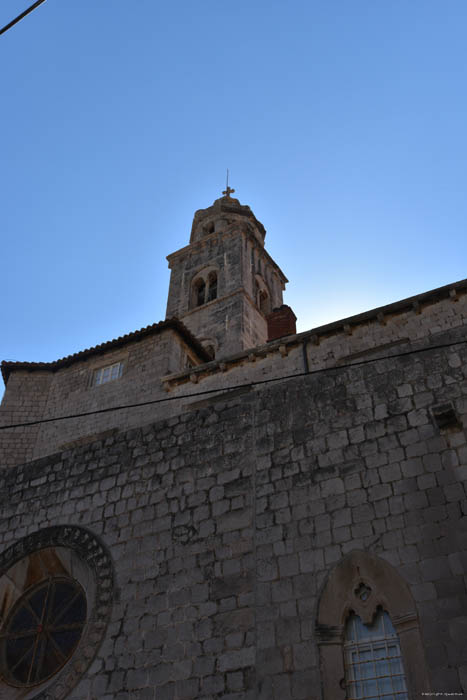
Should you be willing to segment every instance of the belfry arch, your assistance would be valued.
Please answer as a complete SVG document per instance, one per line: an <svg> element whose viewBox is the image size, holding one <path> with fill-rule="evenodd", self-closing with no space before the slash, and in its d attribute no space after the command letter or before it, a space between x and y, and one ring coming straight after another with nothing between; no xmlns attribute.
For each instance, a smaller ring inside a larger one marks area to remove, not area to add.
<svg viewBox="0 0 467 700"><path fill-rule="evenodd" d="M190 292L189 305L190 309L200 307L207 303L216 299L218 295L219 272L217 268L210 266L197 272L192 279Z"/></svg>

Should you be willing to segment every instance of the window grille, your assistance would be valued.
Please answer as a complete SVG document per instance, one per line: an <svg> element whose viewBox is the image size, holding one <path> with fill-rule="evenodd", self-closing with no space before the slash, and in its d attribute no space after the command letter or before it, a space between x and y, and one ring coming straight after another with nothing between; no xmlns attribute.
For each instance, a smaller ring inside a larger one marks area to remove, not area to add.
<svg viewBox="0 0 467 700"><path fill-rule="evenodd" d="M123 366L123 362L119 362L112 365L98 369L95 373L95 379L94 384L97 386L117 379L122 376Z"/></svg>
<svg viewBox="0 0 467 700"><path fill-rule="evenodd" d="M344 655L347 696L348 700L409 700L402 661L399 639L387 612L379 610L370 626L364 625L360 617L353 612L347 620L345 635Z"/></svg>

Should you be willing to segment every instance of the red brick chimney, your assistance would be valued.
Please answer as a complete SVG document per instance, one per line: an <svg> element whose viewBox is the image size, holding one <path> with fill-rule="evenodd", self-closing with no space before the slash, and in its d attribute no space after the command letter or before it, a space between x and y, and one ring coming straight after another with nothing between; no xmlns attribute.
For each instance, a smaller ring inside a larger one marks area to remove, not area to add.
<svg viewBox="0 0 467 700"><path fill-rule="evenodd" d="M285 336L296 334L296 317L292 309L287 305L283 305L280 307L275 309L267 316L268 332L268 342Z"/></svg>

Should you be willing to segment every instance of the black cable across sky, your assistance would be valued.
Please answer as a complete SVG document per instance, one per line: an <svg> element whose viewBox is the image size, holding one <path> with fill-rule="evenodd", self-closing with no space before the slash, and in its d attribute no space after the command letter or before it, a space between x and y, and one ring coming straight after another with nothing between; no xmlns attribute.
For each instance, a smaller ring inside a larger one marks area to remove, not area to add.
<svg viewBox="0 0 467 700"><path fill-rule="evenodd" d="M383 360L394 359L412 355L467 344L467 339L443 344L426 346L376 358L369 358L344 364L337 365L276 377L225 387L206 390L192 393L154 399L138 403L115 406L80 413L53 417L27 422L0 426L0 430L28 427L41 424L122 410L135 408L177 400L196 397L214 393L219 393L227 398L229 393L234 390L267 384L280 381L324 373L335 372L344 369L352 368Z"/></svg>
<svg viewBox="0 0 467 700"><path fill-rule="evenodd" d="M0 35L4 33L11 28L26 16L40 5L47 0L38 0L32 4L32 5L11 21L0 30Z"/></svg>

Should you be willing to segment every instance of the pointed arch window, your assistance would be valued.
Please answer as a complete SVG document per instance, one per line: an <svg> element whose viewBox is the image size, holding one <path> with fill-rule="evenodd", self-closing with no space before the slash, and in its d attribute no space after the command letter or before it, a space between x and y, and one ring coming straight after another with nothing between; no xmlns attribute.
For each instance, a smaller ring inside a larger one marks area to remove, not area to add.
<svg viewBox="0 0 467 700"><path fill-rule="evenodd" d="M208 289L207 300L208 302L217 299L217 272L210 272L208 279Z"/></svg>
<svg viewBox="0 0 467 700"><path fill-rule="evenodd" d="M253 284L254 299L257 305L259 306L259 298L260 288L257 280L255 277Z"/></svg>
<svg viewBox="0 0 467 700"><path fill-rule="evenodd" d="M257 274L254 279L253 285L255 301L258 308L264 315L268 315L271 311L271 300L269 292L266 283L261 275Z"/></svg>
<svg viewBox="0 0 467 700"><path fill-rule="evenodd" d="M194 306L202 306L205 302L205 292L206 286L205 282L203 278L198 278L195 282L193 286L194 295Z"/></svg>
<svg viewBox="0 0 467 700"><path fill-rule="evenodd" d="M270 308L269 297L266 291L262 290L259 294L259 305L261 312L265 314L266 315L270 313Z"/></svg>
<svg viewBox="0 0 467 700"><path fill-rule="evenodd" d="M388 562L370 553L356 550L346 555L331 572L320 597L316 625L316 634L319 650L323 692L323 700L407 700L430 692L430 685L416 606L408 584Z"/></svg>
<svg viewBox="0 0 467 700"><path fill-rule="evenodd" d="M189 308L194 308L202 306L205 304L218 298L218 271L210 269L212 271L204 270L198 273L191 285L191 289L189 303Z"/></svg>
<svg viewBox="0 0 467 700"><path fill-rule="evenodd" d="M345 679L348 700L408 700L408 695L404 669L402 662L399 639L388 613L379 608L371 624L365 625L359 616L353 612L348 617L345 628L344 653Z"/></svg>

